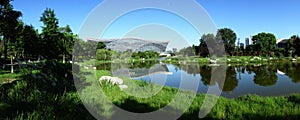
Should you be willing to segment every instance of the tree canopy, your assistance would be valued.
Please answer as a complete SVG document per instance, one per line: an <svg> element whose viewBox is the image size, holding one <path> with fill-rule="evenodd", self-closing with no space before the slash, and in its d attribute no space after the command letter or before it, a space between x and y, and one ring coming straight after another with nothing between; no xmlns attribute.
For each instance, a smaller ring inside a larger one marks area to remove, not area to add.
<svg viewBox="0 0 300 120"><path fill-rule="evenodd" d="M221 39L223 42L225 49L228 54L232 55L233 50L234 51L236 39L237 39L236 33L231 29L229 28L221 28L223 29L219 29L216 36L218 38L216 39Z"/></svg>
<svg viewBox="0 0 300 120"><path fill-rule="evenodd" d="M19 11L14 10L12 5L9 3L13 0L1 0L0 5L0 36L3 36L3 40L4 54L5 59L7 58L8 50L8 44L12 45L14 46L16 39L17 35L15 35L19 33L19 31L17 29L19 22L18 20L21 15L22 17L22 13Z"/></svg>
<svg viewBox="0 0 300 120"><path fill-rule="evenodd" d="M274 51L276 47L276 38L274 34L270 33L266 33L262 32L263 33L259 33L256 35L254 35L252 39L254 44L256 45L256 49L257 51L261 51L261 52L269 54L269 52Z"/></svg>
<svg viewBox="0 0 300 120"><path fill-rule="evenodd" d="M63 41L61 40L62 36L59 31L58 20L55 15L54 10L47 8L42 15L42 16L40 19L41 22L43 22L44 26L42 26L42 31L41 35L42 39L42 44L44 47L43 56L48 59L57 59L62 52L62 49Z"/></svg>

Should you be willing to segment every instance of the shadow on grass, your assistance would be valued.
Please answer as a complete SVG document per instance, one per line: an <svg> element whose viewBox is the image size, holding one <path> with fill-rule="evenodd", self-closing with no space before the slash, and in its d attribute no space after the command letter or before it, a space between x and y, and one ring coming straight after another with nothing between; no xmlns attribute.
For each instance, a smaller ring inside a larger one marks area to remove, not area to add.
<svg viewBox="0 0 300 120"><path fill-rule="evenodd" d="M159 108L153 107L149 105L144 103L140 103L131 97L128 98L123 101L125 102L119 103L114 103L121 109L118 109L112 117L111 119L134 120L156 120L154 119L161 120L172 120L176 119L176 118L175 114L181 112L168 106L163 110L162 110ZM125 115L124 115L124 111L126 111L129 113ZM155 115L152 114L152 112L155 112ZM126 118L123 117L126 116Z"/></svg>

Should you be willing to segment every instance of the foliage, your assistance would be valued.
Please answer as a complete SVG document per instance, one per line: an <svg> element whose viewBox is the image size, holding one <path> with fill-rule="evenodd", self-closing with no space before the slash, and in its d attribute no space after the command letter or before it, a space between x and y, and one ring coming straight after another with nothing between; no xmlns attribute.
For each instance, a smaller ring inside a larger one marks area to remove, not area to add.
<svg viewBox="0 0 300 120"><path fill-rule="evenodd" d="M137 52L133 52L131 56L133 58L139 59L143 59L144 58L145 59L158 58L159 54L159 53L151 51L146 51L142 52L141 51Z"/></svg>
<svg viewBox="0 0 300 120"><path fill-rule="evenodd" d="M97 48L95 49L106 49L106 45L102 42L98 42L97 44Z"/></svg>
<svg viewBox="0 0 300 120"><path fill-rule="evenodd" d="M179 51L177 54L178 55L186 57L189 56L195 56L195 48L194 48L190 46L185 48L184 48L180 50Z"/></svg>
<svg viewBox="0 0 300 120"><path fill-rule="evenodd" d="M61 39L62 37L61 33L59 31L58 20L53 10L48 8L47 8L42 15L42 16L40 19L41 23L42 21L44 25L42 28L41 39L42 37L42 45L44 46L43 53L42 55L46 58L50 60L53 59L58 59L60 54L62 54L63 42Z"/></svg>
<svg viewBox="0 0 300 120"><path fill-rule="evenodd" d="M265 54L269 55L271 51L274 51L276 46L276 38L274 34L270 33L266 33L262 32L263 33L259 33L256 35L254 35L252 39L255 47L254 48L255 51L260 51L263 53L261 54L267 55Z"/></svg>
<svg viewBox="0 0 300 120"><path fill-rule="evenodd" d="M290 54L293 54L295 56L300 56L300 40L299 36L295 35L292 35L287 44L286 52Z"/></svg>
<svg viewBox="0 0 300 120"><path fill-rule="evenodd" d="M3 42L4 50L3 52L6 60L8 52L8 43L12 43L9 45L13 45L16 41L17 37L17 34L21 31L17 30L19 22L18 19L23 14L19 11L14 10L12 5L9 3L13 0L1 0L0 5L0 36L3 36L4 41Z"/></svg>
<svg viewBox="0 0 300 120"><path fill-rule="evenodd" d="M72 57L73 51L74 42L75 44L76 35L73 34L71 29L69 25L68 25L65 27L60 28L60 32L62 36L61 38L63 43L62 42L62 47L63 61L65 61L66 57L69 61Z"/></svg>
<svg viewBox="0 0 300 120"><path fill-rule="evenodd" d="M221 28L223 29L219 29L216 36L218 38L216 39L221 39L223 41L225 49L228 54L232 55L233 50L234 51L236 39L237 39L236 34L234 31L229 28Z"/></svg>
<svg viewBox="0 0 300 120"><path fill-rule="evenodd" d="M0 87L0 93L4 93L0 95L0 113L1 111L0 119L91 119L93 118L89 113L83 106L77 93L73 82L73 75L78 76L77 73L71 73L71 64L64 64L53 61L47 61L47 62L38 64L29 71L37 70L41 71L37 73L27 72L23 72L21 77L17 80L7 84L2 84ZM29 69L30 67L26 68Z"/></svg>
<svg viewBox="0 0 300 120"><path fill-rule="evenodd" d="M96 60L103 61L111 61L112 55L112 51L105 49L97 49L96 54Z"/></svg>
<svg viewBox="0 0 300 120"><path fill-rule="evenodd" d="M25 57L30 59L31 58L37 58L41 53L40 54L41 45L40 47L41 42L39 37L38 35L38 31L35 30L33 26L25 25L22 32L22 38L21 38L23 42L23 46L24 52Z"/></svg>
<svg viewBox="0 0 300 120"><path fill-rule="evenodd" d="M200 47L199 51L199 55L203 57L208 57L209 55L209 50L207 46L207 43L205 43L211 40L214 40L215 38L213 34L205 34L203 35L202 36L200 40L200 42L199 49Z"/></svg>

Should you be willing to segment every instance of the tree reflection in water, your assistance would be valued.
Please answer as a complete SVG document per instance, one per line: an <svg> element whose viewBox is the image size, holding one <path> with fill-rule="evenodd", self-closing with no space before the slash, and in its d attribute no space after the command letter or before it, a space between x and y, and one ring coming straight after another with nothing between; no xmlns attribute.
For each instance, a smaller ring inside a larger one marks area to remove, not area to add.
<svg viewBox="0 0 300 120"><path fill-rule="evenodd" d="M253 70L255 74L254 79L254 83L259 85L262 86L271 86L275 84L276 84L277 80L278 79L276 74L277 70L276 66L274 65L261 65L263 66L258 66L253 69Z"/></svg>
<svg viewBox="0 0 300 120"><path fill-rule="evenodd" d="M300 64L296 63L287 62L285 63L278 64L278 70L282 71L283 72L295 83L296 83L300 82Z"/></svg>
<svg viewBox="0 0 300 120"><path fill-rule="evenodd" d="M237 77L236 73L235 68L236 67L230 66L228 68L227 66L226 75L226 76L223 88L222 90L226 92L230 92L234 90L237 86L238 85L238 81L236 75Z"/></svg>

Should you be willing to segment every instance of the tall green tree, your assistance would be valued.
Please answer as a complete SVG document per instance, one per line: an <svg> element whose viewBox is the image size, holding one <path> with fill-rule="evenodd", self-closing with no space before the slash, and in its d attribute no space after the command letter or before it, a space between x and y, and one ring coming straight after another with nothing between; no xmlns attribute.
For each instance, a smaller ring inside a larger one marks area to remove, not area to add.
<svg viewBox="0 0 300 120"><path fill-rule="evenodd" d="M290 40L295 51L295 53L294 54L298 56L300 56L300 39L298 35L293 35L290 39Z"/></svg>
<svg viewBox="0 0 300 120"><path fill-rule="evenodd" d="M219 29L217 33L216 38L221 39L223 42L225 49L225 50L228 54L232 55L233 52L235 47L235 43L237 38L236 34L232 29L226 28L221 28L223 29Z"/></svg>
<svg viewBox="0 0 300 120"><path fill-rule="evenodd" d="M9 55L11 55L11 56L19 58L19 57L23 57L24 49L23 50L24 45L23 47L24 42L22 38L23 38L22 31L23 33L24 23L21 21L19 21L15 29L16 31L14 33L15 36L13 40L9 41L8 49L9 51Z"/></svg>
<svg viewBox="0 0 300 120"><path fill-rule="evenodd" d="M13 0L1 0L0 3L0 36L3 36L3 46L4 50L3 51L5 59L7 58L8 52L8 44L12 45L15 43L18 31L16 29L19 23L18 20L18 18L23 14L19 11L14 10L12 5L9 3Z"/></svg>
<svg viewBox="0 0 300 120"><path fill-rule="evenodd" d="M22 32L23 50L24 48L24 56L29 59L33 59L37 58L40 54L40 52L39 52L42 48L41 42L38 35L38 31L34 29L34 27L30 25L25 25Z"/></svg>
<svg viewBox="0 0 300 120"><path fill-rule="evenodd" d="M18 24L14 27L15 31L14 33L10 33L14 35L14 37L10 37L9 41L7 41L7 45L6 43L8 53L6 54L10 55L11 63L10 62L11 68L11 73L14 73L13 64L14 64L13 61L14 58L17 58L21 56L23 52L23 42L21 38L22 38L21 33L22 35L23 24L24 26L23 22L19 21L18 20Z"/></svg>
<svg viewBox="0 0 300 120"><path fill-rule="evenodd" d="M69 61L72 57L73 48L75 41L75 40L77 36L73 34L73 33L69 25L68 25L65 27L60 28L60 31L62 36L62 40L63 44L61 50L62 50L63 58L63 62L65 62L65 59L69 59Z"/></svg>
<svg viewBox="0 0 300 120"><path fill-rule="evenodd" d="M202 35L202 36L200 40L199 51L200 56L204 57L208 57L209 55L209 50L207 45L207 41L208 42L215 39L215 36L212 34L206 34Z"/></svg>
<svg viewBox="0 0 300 120"><path fill-rule="evenodd" d="M40 19L41 23L42 21L44 25L42 28L42 32L41 34L43 49L42 55L47 59L58 59L59 57L62 53L63 44L62 37L63 35L60 33L58 23L59 25L59 22L55 15L54 10L47 8L42 15L42 16Z"/></svg>
<svg viewBox="0 0 300 120"><path fill-rule="evenodd" d="M276 46L276 38L274 34L270 33L266 33L262 32L263 33L258 33L258 34L253 36L252 38L253 42L255 45L258 51L260 51L264 54L270 54L270 52L273 52L275 50Z"/></svg>

